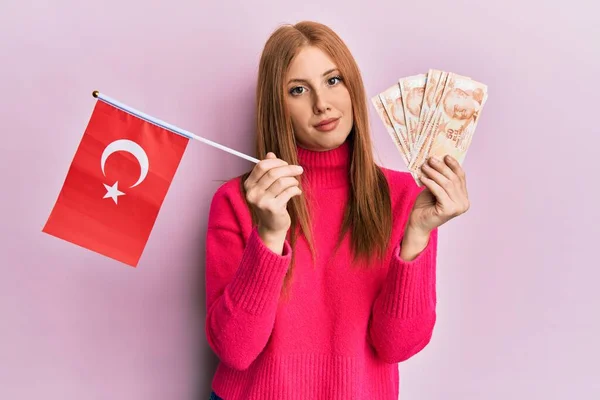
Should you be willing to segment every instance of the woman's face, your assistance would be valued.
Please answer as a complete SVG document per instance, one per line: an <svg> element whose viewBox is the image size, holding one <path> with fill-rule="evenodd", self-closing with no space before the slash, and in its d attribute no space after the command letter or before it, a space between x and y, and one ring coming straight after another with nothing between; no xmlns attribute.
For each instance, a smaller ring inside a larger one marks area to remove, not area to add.
<svg viewBox="0 0 600 400"><path fill-rule="evenodd" d="M297 144L305 149L317 151L324 151L336 148L344 142L352 129L353 123L352 105L350 95L340 74L332 60L322 51L316 47L306 46L301 49L292 62L285 78L285 104L291 117Z"/></svg>

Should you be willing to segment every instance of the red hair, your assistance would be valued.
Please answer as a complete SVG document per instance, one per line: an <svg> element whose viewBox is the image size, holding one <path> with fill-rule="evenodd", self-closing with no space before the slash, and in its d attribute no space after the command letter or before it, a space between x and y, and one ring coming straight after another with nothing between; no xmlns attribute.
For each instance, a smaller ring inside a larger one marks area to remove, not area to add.
<svg viewBox="0 0 600 400"><path fill-rule="evenodd" d="M351 98L353 111L353 127L349 136L352 152L349 174L352 190L338 241L338 247L347 230L351 230L351 242L355 261L360 257L371 258L375 252L382 258L386 252L392 227L391 201L387 181L382 171L375 163L373 158L368 115L368 101L359 68L347 46L331 28L316 22L305 21L292 25L284 25L275 30L267 40L260 59L256 95L256 157L263 160L268 152L272 152L290 164L298 164L297 151L291 120L285 106L285 89L284 78L293 59L303 46L315 46L322 50L333 60L343 79ZM292 249L301 230L309 244L314 261L316 257L313 243L309 212L304 195L292 197L288 204L292 225L289 233ZM291 279L295 259L293 252L291 266L285 279L284 290ZM242 175L242 191L245 195L243 183L251 171ZM253 221L257 224L257 219L253 212ZM300 187L302 187L302 176L300 176Z"/></svg>

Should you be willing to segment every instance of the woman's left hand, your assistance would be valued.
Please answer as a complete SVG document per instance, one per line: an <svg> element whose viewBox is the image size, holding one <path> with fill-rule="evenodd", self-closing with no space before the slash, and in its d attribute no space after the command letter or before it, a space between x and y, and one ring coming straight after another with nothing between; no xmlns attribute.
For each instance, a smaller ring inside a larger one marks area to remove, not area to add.
<svg viewBox="0 0 600 400"><path fill-rule="evenodd" d="M421 181L426 188L417 196L407 223L406 229L408 234L428 237L431 231L452 219L466 212L470 206L467 190L465 173L461 166L455 158L448 155L442 160L431 158L423 164Z"/></svg>

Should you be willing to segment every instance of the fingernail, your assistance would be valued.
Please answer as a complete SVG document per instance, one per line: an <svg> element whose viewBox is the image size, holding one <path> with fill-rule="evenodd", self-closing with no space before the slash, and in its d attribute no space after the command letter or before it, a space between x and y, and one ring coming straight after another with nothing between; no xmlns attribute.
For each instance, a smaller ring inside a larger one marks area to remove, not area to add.
<svg viewBox="0 0 600 400"><path fill-rule="evenodd" d="M438 163L440 162L439 159L438 159L435 157L431 157L430 160L432 163Z"/></svg>

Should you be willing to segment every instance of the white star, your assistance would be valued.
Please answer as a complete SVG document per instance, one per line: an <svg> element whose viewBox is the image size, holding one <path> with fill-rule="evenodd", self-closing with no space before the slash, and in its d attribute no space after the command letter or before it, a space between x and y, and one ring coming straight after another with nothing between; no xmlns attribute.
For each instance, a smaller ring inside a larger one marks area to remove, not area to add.
<svg viewBox="0 0 600 400"><path fill-rule="evenodd" d="M107 192L103 198L112 198L116 205L117 203L117 197L121 195L125 195L126 194L118 190L118 182L119 181L115 182L113 186L108 186L110 185L104 184L104 185L107 191Z"/></svg>

